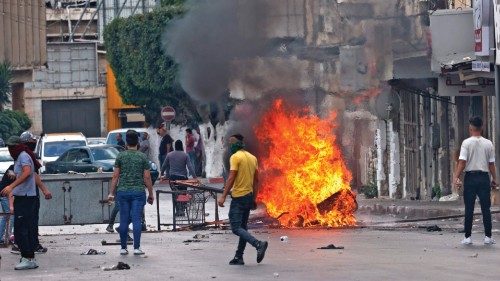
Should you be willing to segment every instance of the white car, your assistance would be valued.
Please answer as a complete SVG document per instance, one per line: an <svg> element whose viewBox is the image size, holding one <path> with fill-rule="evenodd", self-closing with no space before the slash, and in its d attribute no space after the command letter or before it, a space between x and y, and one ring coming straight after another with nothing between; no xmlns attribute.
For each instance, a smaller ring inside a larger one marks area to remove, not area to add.
<svg viewBox="0 0 500 281"><path fill-rule="evenodd" d="M96 137L94 138L87 138L88 145L93 145L106 144L106 138Z"/></svg>
<svg viewBox="0 0 500 281"><path fill-rule="evenodd" d="M1 148L0 149L0 179L2 178L5 172L9 167L10 166L14 164L14 160L10 155L8 148L4 147Z"/></svg>
<svg viewBox="0 0 500 281"><path fill-rule="evenodd" d="M134 130L140 134L139 142L142 138L142 134L145 132L147 132L147 129L145 128L123 128L121 129L113 130L108 133L106 140L106 144L118 145L117 144L116 136L120 133L121 133L123 141L125 142L125 140L126 132L129 130Z"/></svg>
<svg viewBox="0 0 500 281"><path fill-rule="evenodd" d="M51 133L45 135L41 137L37 144L35 151L36 155L40 160L42 165L41 172L44 172L45 163L49 162L54 161L67 150L74 147L81 146L87 146L87 140L85 136L81 133Z"/></svg>

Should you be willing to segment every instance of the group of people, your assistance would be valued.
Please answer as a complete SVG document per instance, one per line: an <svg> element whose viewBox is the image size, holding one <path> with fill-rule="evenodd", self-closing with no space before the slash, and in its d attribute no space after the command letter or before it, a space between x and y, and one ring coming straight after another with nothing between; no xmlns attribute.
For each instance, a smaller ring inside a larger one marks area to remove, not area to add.
<svg viewBox="0 0 500 281"><path fill-rule="evenodd" d="M44 253L48 250L40 245L38 230L38 225L40 202L40 190L47 200L53 198L50 192L41 180L39 174L40 165L33 152L36 145L36 138L29 132L25 132L19 136L11 136L6 143L10 154L14 161L14 165L10 166L3 176L0 186L0 194L2 202L3 213L10 213L14 215L10 218L2 217L0 233L2 237L5 237L5 230L6 220L10 219L10 223L14 226L13 230L14 234L13 239L15 244L10 252L21 255L20 261L15 267L16 270L33 269L38 267L35 257L35 253ZM5 243L9 242L4 240Z"/></svg>
<svg viewBox="0 0 500 281"><path fill-rule="evenodd" d="M25 132L20 137L12 136L6 142L10 154L15 161L2 178L0 191L3 213L12 212L13 229L15 242L11 252L21 254L20 262L15 266L15 270L32 269L39 267L35 258L35 253L44 253L48 250L40 245L38 238L38 215L40 204L39 197L40 191L46 199L51 199L52 195L42 181L38 173L41 166L34 154L36 139L31 133ZM145 153L140 150L138 131L128 130L125 137L125 150L118 154L108 196L108 201L115 201L119 207L120 219L119 231L121 248L120 255L128 255L127 243L130 239L128 235L128 224L133 223L133 255L143 255L145 251L141 250L141 236L143 212L146 202L150 204L154 203L154 198L149 161ZM257 248L257 262L262 262L267 248L268 242L258 240L246 231L250 210L255 209L256 186L258 178L256 157L244 149L243 136L237 134L230 138L231 159L230 174L224 188L224 192L217 202L223 208L226 198L230 193L232 198L229 214L232 232L240 237L235 257L230 261L230 265L242 265L246 242ZM176 140L172 148L173 141L169 135L163 125L159 130L162 140L160 150L160 161L164 177L172 180L187 179L188 173L196 179L193 155L196 142L191 130L186 130L186 152L184 152L182 140ZM3 217L0 226L0 230L3 238L7 218Z"/></svg>
<svg viewBox="0 0 500 281"><path fill-rule="evenodd" d="M228 178L224 186L224 190L222 195L218 200L218 205L223 208L227 196L231 194L232 199L230 204L229 217L232 232L240 238L234 258L228 263L231 265L244 265L243 255L247 242L257 249L257 262L260 263L264 258L268 245L268 241L259 241L247 231L247 227L250 211L256 208L256 190L258 182L258 167L257 158L249 152L245 150L244 137L240 134L236 134L229 137L230 161L230 170ZM159 151L159 160L161 164L161 173L163 179L176 180L188 180L188 172L194 179L198 178L195 169L197 159L195 147L199 144L200 140L196 141L195 137L191 129L186 129L186 151L185 153L182 140L176 140L172 150L173 139L172 139L163 125L158 128L158 133L162 138ZM176 204L176 214L183 215L183 209Z"/></svg>

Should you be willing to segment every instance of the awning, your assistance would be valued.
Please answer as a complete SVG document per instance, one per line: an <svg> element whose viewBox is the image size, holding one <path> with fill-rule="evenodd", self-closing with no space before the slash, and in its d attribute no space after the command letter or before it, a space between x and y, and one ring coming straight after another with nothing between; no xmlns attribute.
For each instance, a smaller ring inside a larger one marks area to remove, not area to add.
<svg viewBox="0 0 500 281"><path fill-rule="evenodd" d="M463 53L457 53L449 54L445 56L437 57L436 59L439 63L441 67L442 68L447 69L451 69L461 64L472 63L476 58L476 56L474 52L467 52Z"/></svg>
<svg viewBox="0 0 500 281"><path fill-rule="evenodd" d="M136 112L132 113L125 113L127 121L128 122L145 122L145 118L144 114Z"/></svg>

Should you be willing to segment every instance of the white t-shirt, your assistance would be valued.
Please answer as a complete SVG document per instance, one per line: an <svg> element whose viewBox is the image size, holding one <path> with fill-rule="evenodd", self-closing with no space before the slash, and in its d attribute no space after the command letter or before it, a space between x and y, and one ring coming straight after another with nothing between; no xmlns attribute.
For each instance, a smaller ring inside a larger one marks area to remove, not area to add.
<svg viewBox="0 0 500 281"><path fill-rule="evenodd" d="M488 164L495 162L495 154L493 145L491 141L485 138L481 137L471 137L463 141L461 147L459 159L466 161L465 171L480 171L489 172Z"/></svg>

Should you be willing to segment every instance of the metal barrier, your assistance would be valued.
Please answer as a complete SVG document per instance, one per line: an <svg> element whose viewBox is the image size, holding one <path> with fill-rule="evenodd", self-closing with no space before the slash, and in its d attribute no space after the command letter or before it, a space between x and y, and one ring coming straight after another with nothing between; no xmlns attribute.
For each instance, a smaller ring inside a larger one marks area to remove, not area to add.
<svg viewBox="0 0 500 281"><path fill-rule="evenodd" d="M42 174L41 178L49 190L52 194L52 200L44 200L42 195L40 201L39 225L89 224L98 224L107 223L109 219L111 208L107 202L112 173L90 173L88 174Z"/></svg>
<svg viewBox="0 0 500 281"><path fill-rule="evenodd" d="M184 225L201 224L205 223L205 209L206 197L203 191L193 190L176 190L170 191L160 190L156 190L157 220L157 225L158 231L161 231L161 226L172 226L174 231L176 230L178 225ZM161 224L160 209L160 194L170 194L172 197L172 204L173 214L172 224L165 223Z"/></svg>
<svg viewBox="0 0 500 281"><path fill-rule="evenodd" d="M195 180L179 180L175 181L169 181L171 191L158 190L156 191L157 205L157 223L158 231L161 231L161 226L168 226L172 225L175 232L177 225L182 224L192 225L195 224L205 224L205 204L211 195L215 200L215 226L218 226L219 218L217 200L217 193L222 193L223 189L201 184ZM159 196L161 193L170 194L172 195L172 199L173 217L172 224L162 224L160 219Z"/></svg>

